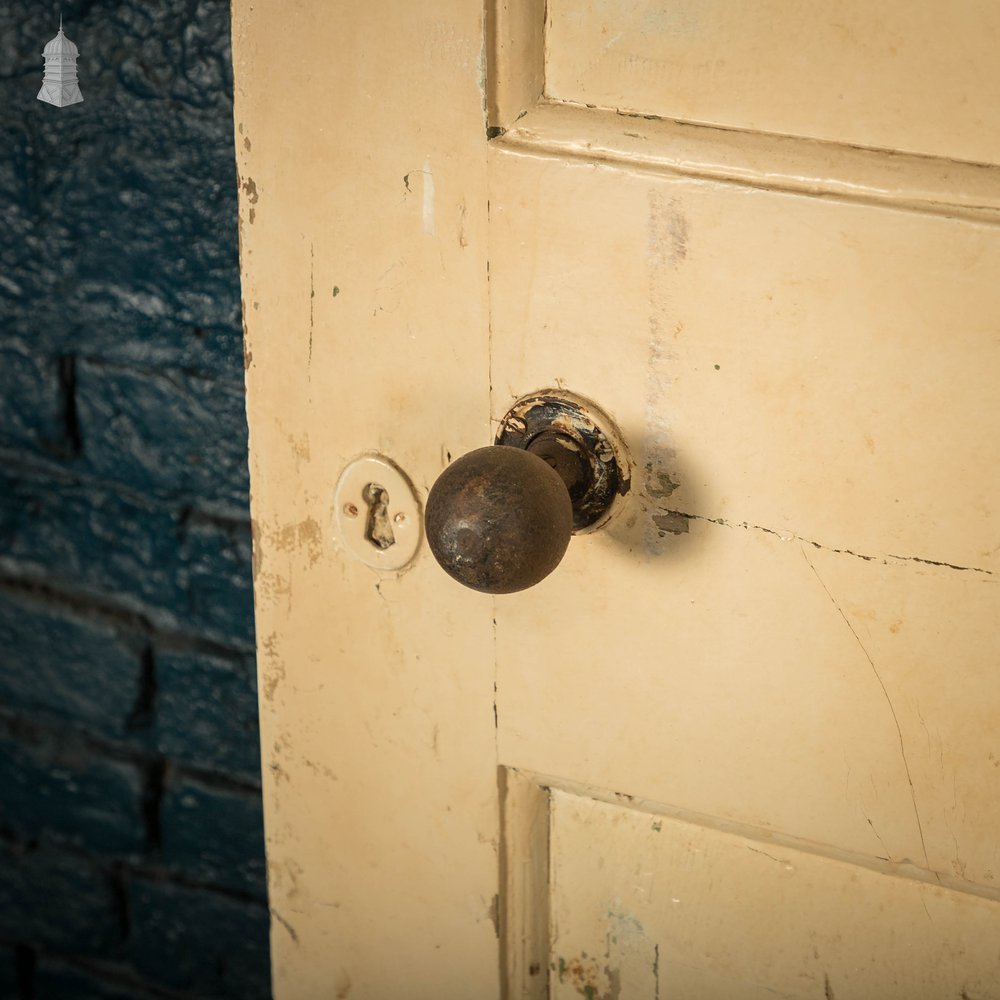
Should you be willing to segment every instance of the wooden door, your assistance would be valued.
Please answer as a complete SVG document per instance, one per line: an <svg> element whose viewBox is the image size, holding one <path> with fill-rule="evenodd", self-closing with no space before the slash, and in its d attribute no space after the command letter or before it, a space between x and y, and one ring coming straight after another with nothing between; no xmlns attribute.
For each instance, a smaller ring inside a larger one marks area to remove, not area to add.
<svg viewBox="0 0 1000 1000"><path fill-rule="evenodd" d="M1000 184L995 9L989 4L816 4L634 4L449 0L425 5L234 4L234 56L262 734L276 997L891 998L1000 997L998 654L1000 540L993 515L1000 422ZM391 462L390 514L404 537L435 478L452 459L483 444L515 398L553 386L591 398L615 419L631 452L632 489L608 526L574 540L560 568L533 590L491 599L446 578L415 534L416 556L399 570L359 548L344 487L358 459Z"/></svg>

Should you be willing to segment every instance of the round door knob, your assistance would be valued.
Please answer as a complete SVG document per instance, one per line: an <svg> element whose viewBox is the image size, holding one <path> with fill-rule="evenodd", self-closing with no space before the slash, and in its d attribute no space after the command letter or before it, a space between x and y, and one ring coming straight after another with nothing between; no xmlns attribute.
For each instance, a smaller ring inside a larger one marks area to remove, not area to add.
<svg viewBox="0 0 1000 1000"><path fill-rule="evenodd" d="M433 485L426 504L425 531L432 553L449 575L469 588L492 594L512 593L535 585L553 571L563 557L573 532L593 529L606 521L617 498L629 491L629 464L626 451L609 419L591 403L560 390L547 390L520 399L501 421L495 444L469 452L449 466Z"/></svg>
<svg viewBox="0 0 1000 1000"><path fill-rule="evenodd" d="M465 586L487 593L504 594L526 589L541 581L560 563L570 540L573 526L573 511L568 488L558 473L543 459L529 451L510 446L496 445L473 450L450 465L433 485L427 501L425 517L426 534L432 552L446 572Z"/></svg>

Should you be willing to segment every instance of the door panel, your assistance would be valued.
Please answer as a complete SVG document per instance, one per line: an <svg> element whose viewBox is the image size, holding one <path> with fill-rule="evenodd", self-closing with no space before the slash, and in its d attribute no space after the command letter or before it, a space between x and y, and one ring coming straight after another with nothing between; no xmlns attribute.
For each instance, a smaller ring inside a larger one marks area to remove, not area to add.
<svg viewBox="0 0 1000 1000"><path fill-rule="evenodd" d="M1000 28L1000 9L988 0L924 0L918 5L823 0L741 3L730 0L675 0L671 3L635 2L623 5L612 0L548 0L545 63L546 95L552 99L696 122L986 162L1000 162L1000 67L993 55Z"/></svg>
<svg viewBox="0 0 1000 1000"><path fill-rule="evenodd" d="M495 415L528 388L559 383L592 397L614 414L633 451L637 484L627 509L606 531L577 538L558 574L497 606L499 750L503 761L812 840L989 884L999 871L991 831L1000 819L1000 798L980 794L990 774L1000 688L991 677L997 651L993 625L1000 614L992 459L1000 434L997 270L1000 250L995 228L910 213L625 172L494 147L491 177L491 286Z"/></svg>
<svg viewBox="0 0 1000 1000"><path fill-rule="evenodd" d="M554 789L551 794L551 913L553 961L552 996L560 1000L583 996L668 997L678 1000L765 1000L775 996L798 1000L837 997L907 1000L994 996L1000 976L996 903L917 880L888 876L864 868L632 808L602 802Z"/></svg>

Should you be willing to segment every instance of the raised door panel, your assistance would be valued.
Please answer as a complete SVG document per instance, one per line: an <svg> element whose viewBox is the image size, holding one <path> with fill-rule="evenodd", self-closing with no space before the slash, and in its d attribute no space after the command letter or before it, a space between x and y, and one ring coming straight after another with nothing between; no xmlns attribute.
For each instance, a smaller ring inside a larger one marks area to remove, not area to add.
<svg viewBox="0 0 1000 1000"><path fill-rule="evenodd" d="M982 162L1000 163L1000 64L994 54L1000 30L1000 8L989 0L923 0L919 4L863 0L772 0L750 3L733 0L643 0L623 5L612 0L548 0L546 30L545 93L551 99L730 128L761 131Z"/></svg>

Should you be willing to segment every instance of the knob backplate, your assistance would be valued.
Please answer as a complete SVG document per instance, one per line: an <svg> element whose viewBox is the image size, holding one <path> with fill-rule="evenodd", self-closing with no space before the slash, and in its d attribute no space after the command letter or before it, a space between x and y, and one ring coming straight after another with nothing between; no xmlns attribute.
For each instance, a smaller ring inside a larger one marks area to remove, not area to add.
<svg viewBox="0 0 1000 1000"><path fill-rule="evenodd" d="M627 494L631 480L629 456L621 436L611 419L591 401L559 389L544 389L519 399L501 419L494 444L520 448L537 454L559 473L567 484L573 509L573 532L578 534L594 530L602 525L613 515L619 500Z"/></svg>

